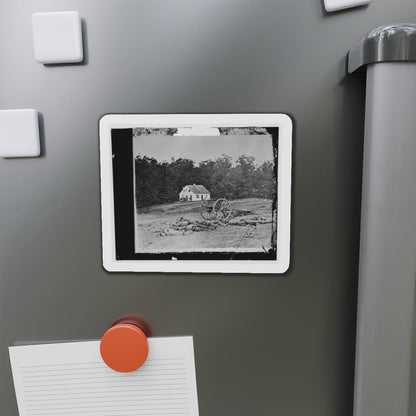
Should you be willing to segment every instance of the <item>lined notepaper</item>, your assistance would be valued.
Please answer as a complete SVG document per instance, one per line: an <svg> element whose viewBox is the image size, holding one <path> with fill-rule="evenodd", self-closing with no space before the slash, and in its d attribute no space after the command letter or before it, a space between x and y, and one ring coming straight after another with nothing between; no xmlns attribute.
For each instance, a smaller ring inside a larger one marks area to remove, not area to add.
<svg viewBox="0 0 416 416"><path fill-rule="evenodd" d="M107 367L102 360L99 351L99 341L9 347L9 350L20 416L96 416L167 416L171 415L198 416L198 408L193 343L192 337L170 337L168 338L149 338L149 355L142 367L132 373L119 373Z"/></svg>

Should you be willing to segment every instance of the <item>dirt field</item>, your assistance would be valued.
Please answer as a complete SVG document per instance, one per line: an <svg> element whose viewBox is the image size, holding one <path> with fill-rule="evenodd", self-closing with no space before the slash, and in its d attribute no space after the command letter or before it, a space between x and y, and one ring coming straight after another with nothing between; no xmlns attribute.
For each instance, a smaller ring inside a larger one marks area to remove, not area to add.
<svg viewBox="0 0 416 416"><path fill-rule="evenodd" d="M258 199L231 200L233 215L226 225L216 221L210 222L203 219L200 213L200 202L180 202L169 204L153 206L145 209L138 213L136 219L136 252L140 253L159 252L184 252L207 251L247 251L256 252L267 251L271 248L272 224L272 204L270 200Z"/></svg>

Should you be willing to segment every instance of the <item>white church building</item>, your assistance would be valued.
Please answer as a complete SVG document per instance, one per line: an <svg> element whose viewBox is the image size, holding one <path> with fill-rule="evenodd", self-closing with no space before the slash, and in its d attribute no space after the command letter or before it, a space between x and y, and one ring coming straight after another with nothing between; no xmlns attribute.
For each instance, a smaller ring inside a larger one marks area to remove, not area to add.
<svg viewBox="0 0 416 416"><path fill-rule="evenodd" d="M184 186L182 190L179 194L179 200L191 201L195 201L210 200L210 192L202 185L198 185L194 184L192 185L188 185Z"/></svg>

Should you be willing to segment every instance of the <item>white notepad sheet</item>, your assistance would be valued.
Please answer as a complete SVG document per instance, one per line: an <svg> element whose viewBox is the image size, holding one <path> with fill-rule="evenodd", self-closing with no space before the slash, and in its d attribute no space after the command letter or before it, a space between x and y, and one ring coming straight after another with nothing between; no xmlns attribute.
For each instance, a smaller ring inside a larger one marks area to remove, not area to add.
<svg viewBox="0 0 416 416"><path fill-rule="evenodd" d="M142 367L132 373L120 373L111 369L102 361L99 350L100 341L60 343L22 346L13 346L9 348L10 357L18 405L20 416L96 416L144 416L171 415L198 416L198 407L193 342L193 337L149 338L149 355Z"/></svg>

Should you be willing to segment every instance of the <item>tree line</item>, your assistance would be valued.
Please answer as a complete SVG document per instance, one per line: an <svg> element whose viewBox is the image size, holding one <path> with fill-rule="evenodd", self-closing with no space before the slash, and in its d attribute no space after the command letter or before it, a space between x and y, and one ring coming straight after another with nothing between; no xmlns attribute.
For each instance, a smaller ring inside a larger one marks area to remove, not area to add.
<svg viewBox="0 0 416 416"><path fill-rule="evenodd" d="M211 199L224 198L231 200L245 198L259 198L272 199L276 191L276 179L275 166L273 162L267 161L260 165L256 165L254 156L240 155L234 164L231 156L223 155L214 160L201 161L197 166L193 160L182 158L159 162L155 158L139 155L135 159L135 173L136 203L138 209L154 205L178 201L180 192L184 186L193 184L204 185L211 194Z"/></svg>

